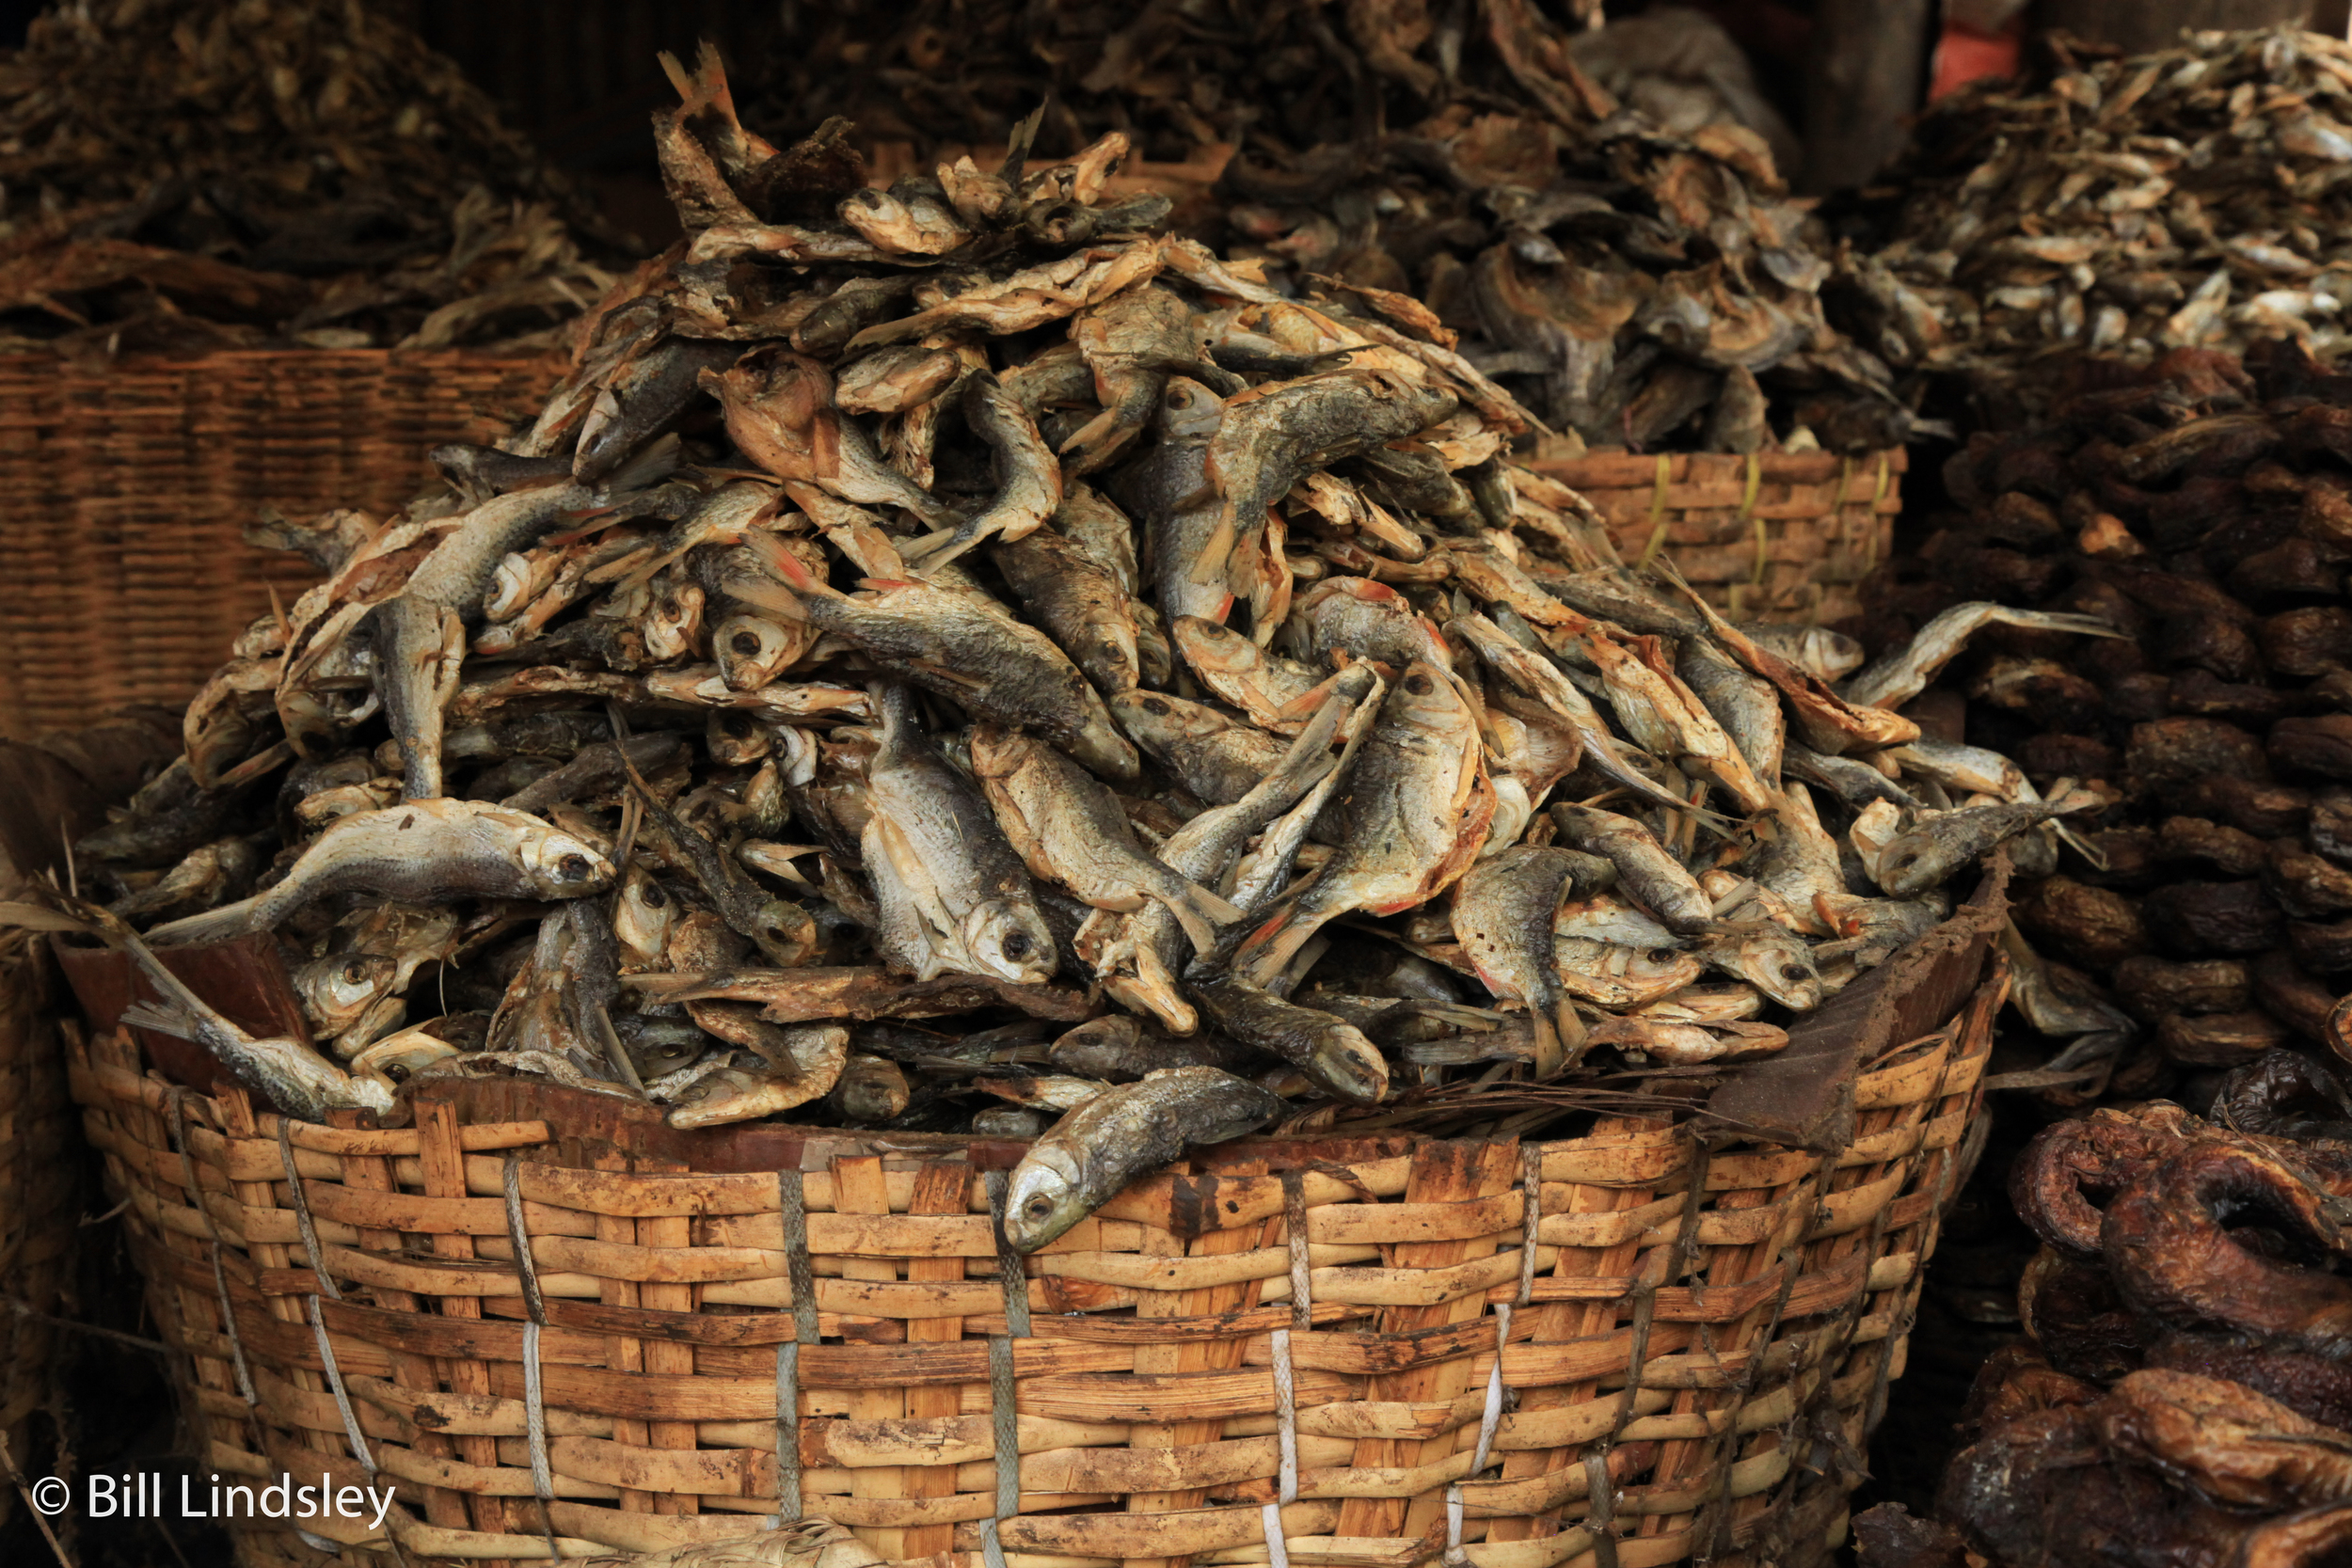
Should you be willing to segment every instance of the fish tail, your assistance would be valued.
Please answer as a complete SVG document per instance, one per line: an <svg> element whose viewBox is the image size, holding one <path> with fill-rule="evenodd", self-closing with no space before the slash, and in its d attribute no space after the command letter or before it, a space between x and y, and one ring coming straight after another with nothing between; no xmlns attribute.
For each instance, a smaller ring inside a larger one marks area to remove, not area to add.
<svg viewBox="0 0 2352 1568"><path fill-rule="evenodd" d="M1588 1043L1588 1033L1581 1014L1577 1011L1573 1000L1564 994L1560 999L1554 1016L1549 1021L1556 1036L1562 1053L1562 1071L1574 1066L1585 1053Z"/></svg>
<svg viewBox="0 0 2352 1568"><path fill-rule="evenodd" d="M442 794L441 756L444 678L440 668L445 640L441 607L405 595L382 605L375 612L377 693L401 751L405 769L404 791L405 800L436 799ZM462 657L462 631L458 640Z"/></svg>
<svg viewBox="0 0 2352 1568"><path fill-rule="evenodd" d="M1311 939L1323 920L1295 901L1278 911L1239 944L1233 955L1232 969L1254 985L1263 986L1285 970L1294 956Z"/></svg>
<svg viewBox="0 0 2352 1568"><path fill-rule="evenodd" d="M1308 721L1319 715L1328 700L1334 695L1347 672L1343 669L1278 707L1274 716L1278 721L1286 722Z"/></svg>
<svg viewBox="0 0 2352 1568"><path fill-rule="evenodd" d="M987 536L972 522L968 521L952 528L943 529L900 547L900 557L910 569L917 572L932 570L954 561L981 542Z"/></svg>
<svg viewBox="0 0 2352 1568"><path fill-rule="evenodd" d="M253 928L253 916L262 895L258 895L153 927L149 934L158 944L183 946L227 941L245 934Z"/></svg>
<svg viewBox="0 0 2352 1568"><path fill-rule="evenodd" d="M1216 946L1218 926L1235 923L1244 918L1241 911L1224 898L1181 877L1170 876L1167 887L1153 891L1184 930L1197 954L1207 955Z"/></svg>
<svg viewBox="0 0 2352 1568"><path fill-rule="evenodd" d="M648 443L602 481L601 487L606 493L615 495L648 488L667 478L678 467L680 461L680 440L674 431L664 435ZM606 509L599 508L586 514L595 516Z"/></svg>
<svg viewBox="0 0 2352 1568"><path fill-rule="evenodd" d="M1556 1021L1538 1006L1531 1006L1529 1012L1534 1053L1530 1069L1532 1078L1537 1082L1549 1081L1565 1069L1566 1058Z"/></svg>
<svg viewBox="0 0 2352 1568"><path fill-rule="evenodd" d="M121 1024L183 1039L193 1039L197 1037L194 1021L183 1008L172 1005L139 1002L126 1006L119 1017Z"/></svg>
<svg viewBox="0 0 2352 1568"><path fill-rule="evenodd" d="M2099 617L2077 612L2038 611L2004 608L1999 618L2005 624L2014 627L2111 638L2122 638L2128 635Z"/></svg>

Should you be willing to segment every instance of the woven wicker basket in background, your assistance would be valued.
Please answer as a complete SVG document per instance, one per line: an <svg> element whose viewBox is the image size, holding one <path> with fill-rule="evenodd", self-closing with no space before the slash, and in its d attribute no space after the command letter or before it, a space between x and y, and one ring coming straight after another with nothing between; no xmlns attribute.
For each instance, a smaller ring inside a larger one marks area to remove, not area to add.
<svg viewBox="0 0 2352 1568"><path fill-rule="evenodd" d="M73 1090L128 1224L211 1469L255 1489L283 1473L399 1489L394 1532L409 1565L531 1560L731 1538L803 1513L850 1524L886 1560L1033 1568L1285 1562L1303 1568L1409 1568L1458 1544L1470 1568L1551 1568L1610 1560L1632 1568L1692 1560L1805 1568L1841 1540L1854 1461L1899 1371L1923 1268L1959 1180L2006 972L1986 952L1994 904L1924 940L1908 990L1870 1015L1890 1047L1861 1064L1849 1132L1820 1152L1729 1138L1689 1118L1603 1117L1581 1136L1539 1145L1389 1137L1239 1144L1136 1185L1025 1265L1002 1252L991 1212L1020 1146L775 1126L675 1133L652 1108L516 1079L427 1086L402 1130L302 1124L166 1082L107 1020L72 1052ZM280 1521L235 1525L246 1564L326 1561ZM314 1534L361 1546L366 1527L310 1520Z"/></svg>
<svg viewBox="0 0 2352 1568"><path fill-rule="evenodd" d="M387 513L415 495L431 478L423 452L442 441L489 439L535 408L561 370L561 358L461 350L426 352L299 350L123 360L94 369L43 356L0 356L0 531L9 569L8 610L0 618L0 734L28 734L86 722L92 712L132 702L183 703L224 658L235 635L270 608L272 587L288 605L318 574L300 557L247 547L240 534L266 504L294 516L345 505Z"/></svg>
<svg viewBox="0 0 2352 1568"><path fill-rule="evenodd" d="M1636 454L1599 451L1576 460L1536 460L1527 467L1577 489L1603 514L1619 554L1629 563L1663 555L1715 606L1737 617L1821 625L1860 613L1859 583L1888 554L1900 504L1899 477L1909 466L1903 449L1848 457L1826 452Z"/></svg>

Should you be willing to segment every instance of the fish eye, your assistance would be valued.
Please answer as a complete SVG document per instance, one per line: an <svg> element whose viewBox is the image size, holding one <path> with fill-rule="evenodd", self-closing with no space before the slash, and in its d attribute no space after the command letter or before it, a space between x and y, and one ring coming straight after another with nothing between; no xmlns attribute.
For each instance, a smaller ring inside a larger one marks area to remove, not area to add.
<svg viewBox="0 0 2352 1568"><path fill-rule="evenodd" d="M343 966L342 976L345 981L352 984L363 983L367 976L366 965L360 960L355 959Z"/></svg>
<svg viewBox="0 0 2352 1568"><path fill-rule="evenodd" d="M1192 400L1188 389L1178 388L1170 390L1168 395L1168 405L1173 408L1182 409L1189 407Z"/></svg>
<svg viewBox="0 0 2352 1568"><path fill-rule="evenodd" d="M388 1063L382 1070L385 1077L395 1084L406 1082L410 1075L410 1070L405 1065L397 1063Z"/></svg>
<svg viewBox="0 0 2352 1568"><path fill-rule="evenodd" d="M643 885L643 889L639 896L640 902L649 908L659 909L664 907L668 901L666 894L660 884L648 881Z"/></svg>
<svg viewBox="0 0 2352 1568"><path fill-rule="evenodd" d="M593 873L593 866L586 857L576 853L564 855L557 863L556 869L560 878L564 880L579 880L588 879Z"/></svg>
<svg viewBox="0 0 2352 1568"><path fill-rule="evenodd" d="M1652 948L1645 956L1648 962L1663 965L1671 962L1674 957L1673 950L1665 948Z"/></svg>
<svg viewBox="0 0 2352 1568"><path fill-rule="evenodd" d="M1025 1212L1032 1219L1041 1220L1050 1216L1054 1208L1052 1200L1044 1195L1039 1195L1031 1198L1025 1206Z"/></svg>
<svg viewBox="0 0 2352 1568"><path fill-rule="evenodd" d="M1015 931L1007 936L1000 945L1006 957L1016 959L1025 957L1031 948L1030 940L1025 932Z"/></svg>
<svg viewBox="0 0 2352 1568"><path fill-rule="evenodd" d="M1793 984L1804 979L1804 975L1803 970L1792 964L1785 966L1781 972L1782 979Z"/></svg>
<svg viewBox="0 0 2352 1568"><path fill-rule="evenodd" d="M1427 676L1420 673L1414 673L1406 678L1404 684L1406 689L1413 695L1425 695L1430 691L1432 685Z"/></svg>
<svg viewBox="0 0 2352 1568"><path fill-rule="evenodd" d="M740 631L732 640L733 650L741 655L748 657L759 653L761 644L759 639L755 633L748 631Z"/></svg>
<svg viewBox="0 0 2352 1568"><path fill-rule="evenodd" d="M1159 716L1165 716L1169 710L1166 702L1156 698L1151 698L1143 701L1141 705L1147 712Z"/></svg>

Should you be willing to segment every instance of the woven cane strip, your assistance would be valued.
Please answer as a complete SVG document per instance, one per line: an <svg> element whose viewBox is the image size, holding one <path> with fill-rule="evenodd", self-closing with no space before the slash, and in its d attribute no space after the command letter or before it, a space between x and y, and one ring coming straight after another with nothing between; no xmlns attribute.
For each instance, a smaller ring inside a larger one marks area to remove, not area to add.
<svg viewBox="0 0 2352 1568"><path fill-rule="evenodd" d="M1908 466L1904 451L1846 456L1825 452L1660 455L1602 452L1573 461L1539 461L1538 471L1581 492L1607 520L1616 551L1629 562L1663 555L1717 607L1741 616L1819 623L1835 621L1860 611L1859 583L1886 555L1900 503L1897 478Z"/></svg>
<svg viewBox="0 0 2352 1568"><path fill-rule="evenodd" d="M141 1249L153 1290L227 1310L169 1331L222 1377L191 1394L219 1457L252 1468L346 1446L338 1380L384 1482L399 1491L400 1544L418 1564L658 1549L749 1532L773 1514L823 1514L910 1554L1024 1559L1294 1560L1393 1550L1402 1568L1422 1533L1453 1541L1464 1568L1552 1568L1604 1550L1623 1568L1687 1561L1819 1561L1842 1505L1842 1481L1793 1468L1779 1435L1792 1425L1854 1441L1900 1361L1898 1342L1974 1108L1991 1016L1976 1008L1862 1074L1853 1143L1827 1155L1736 1143L1705 1156L1687 1130L1628 1117L1581 1139L1525 1147L1366 1140L1200 1165L1139 1184L1031 1259L1002 1255L987 1174L962 1166L960 1140L910 1138L879 1152L848 1134L810 1133L792 1171L688 1172L650 1131L645 1154L587 1159L560 1132L570 1101L526 1085L466 1085L464 1105L420 1102L416 1126L367 1131L190 1114L175 1146L166 1091L118 1053L84 1053L73 1078L113 1182L161 1243ZM231 1333L254 1373L261 1443L235 1436ZM298 1561L309 1549L275 1528L250 1536ZM225 1263L217 1291L207 1244L216 1229ZM345 1297L325 1300L313 1261Z"/></svg>

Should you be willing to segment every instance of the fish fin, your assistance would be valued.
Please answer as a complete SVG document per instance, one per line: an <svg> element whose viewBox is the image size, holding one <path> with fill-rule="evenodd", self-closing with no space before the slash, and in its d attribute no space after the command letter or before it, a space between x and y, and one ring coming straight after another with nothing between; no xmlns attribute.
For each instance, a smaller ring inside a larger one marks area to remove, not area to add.
<svg viewBox="0 0 2352 1568"><path fill-rule="evenodd" d="M246 934L250 927L250 917L262 895L258 895L152 927L148 934L158 944L181 946L224 942Z"/></svg>
<svg viewBox="0 0 2352 1568"><path fill-rule="evenodd" d="M1534 1081L1542 1082L1556 1076L1566 1066L1566 1055L1555 1021L1539 1008L1531 1006L1529 1012L1534 1049L1531 1075Z"/></svg>
<svg viewBox="0 0 2352 1568"><path fill-rule="evenodd" d="M1235 523L1231 515L1220 515L1218 522L1189 569L1188 576L1192 582L1205 586L1221 585L1225 579L1228 562L1237 539Z"/></svg>
<svg viewBox="0 0 2352 1568"><path fill-rule="evenodd" d="M780 539L763 531L748 532L743 542L758 556L761 565L787 587L801 594L837 598L847 596L823 581L803 562L784 547Z"/></svg>
<svg viewBox="0 0 2352 1568"><path fill-rule="evenodd" d="M1565 994L1561 998L1556 1014L1549 1022L1558 1038L1563 1057L1562 1071L1575 1066L1585 1053L1589 1042L1586 1026L1572 999Z"/></svg>
<svg viewBox="0 0 2352 1568"><path fill-rule="evenodd" d="M1057 449L1057 454L1066 455L1074 451L1089 451L1095 442L1119 426L1119 411L1114 407L1104 409L1092 420L1067 437Z"/></svg>
<svg viewBox="0 0 2352 1568"><path fill-rule="evenodd" d="M999 177L1017 186L1023 179L1026 162L1046 112L1047 104L1041 101L1031 114L1015 122L1009 136L1007 155L999 167Z"/></svg>
<svg viewBox="0 0 2352 1568"><path fill-rule="evenodd" d="M2049 824L2057 835L2064 844L2073 848L2096 869L2106 871L2109 866L2109 858L2106 850L2094 845L2074 832L2065 822L2055 819Z"/></svg>
<svg viewBox="0 0 2352 1568"><path fill-rule="evenodd" d="M726 591L727 596L797 624L805 624L808 614L800 598L781 586L739 579L729 582Z"/></svg>

